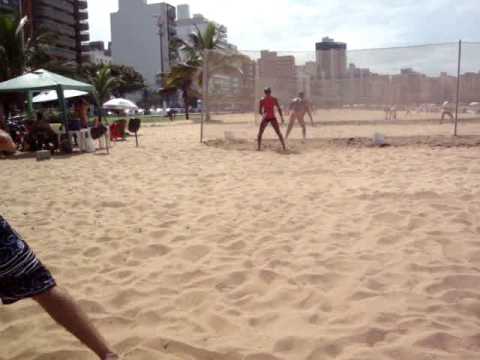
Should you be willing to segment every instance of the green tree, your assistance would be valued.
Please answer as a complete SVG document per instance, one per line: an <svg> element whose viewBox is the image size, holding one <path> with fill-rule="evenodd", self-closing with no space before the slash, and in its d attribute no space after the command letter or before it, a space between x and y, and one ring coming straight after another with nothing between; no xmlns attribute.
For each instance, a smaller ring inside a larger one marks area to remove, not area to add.
<svg viewBox="0 0 480 360"><path fill-rule="evenodd" d="M131 66L113 64L108 66L110 68L111 76L116 79L114 89L111 90L113 94L118 97L124 97L125 94L145 89L144 77ZM100 70L106 65L100 64L86 63L81 68L77 77L78 77L82 80L87 81L95 77L99 70Z"/></svg>
<svg viewBox="0 0 480 360"><path fill-rule="evenodd" d="M114 90L117 86L117 79L112 76L111 70L109 66L104 65L96 72L95 76L90 79L90 81L94 87L93 94L96 102L99 109L99 117L101 121L103 117L103 104L108 101Z"/></svg>
<svg viewBox="0 0 480 360"><path fill-rule="evenodd" d="M193 85L197 84L203 86L204 98L208 97L209 80L216 74L220 74L234 76L241 76L241 63L245 61L246 57L228 48L226 40L226 28L210 22L203 33L197 28L195 33L190 34L188 40L184 42L180 49L182 58L187 60L183 63L173 66L171 71L164 80L166 88L173 87L182 90L184 100L188 100L191 90ZM202 105L206 114L206 120L210 120L210 115L208 105L208 101L204 101ZM205 61L206 63L207 74L203 74ZM206 80L205 84L202 83Z"/></svg>
<svg viewBox="0 0 480 360"><path fill-rule="evenodd" d="M164 80L164 87L163 91L167 93L172 92L176 89L182 90L182 95L185 106L185 111L186 119L189 120L189 106L192 95L199 95L195 88L195 85L198 79L198 74L201 63L200 59L195 57L184 63L174 65Z"/></svg>
<svg viewBox="0 0 480 360"><path fill-rule="evenodd" d="M27 21L26 17L22 19L6 15L0 15L0 81L4 81L20 75L27 71L39 68L51 59L47 54L47 50L50 42L53 36L51 33L41 32L34 37L29 38L24 41L22 38Z"/></svg>
<svg viewBox="0 0 480 360"><path fill-rule="evenodd" d="M20 18L4 14L0 16L0 82L19 76L28 71L40 68L50 60L47 51L53 37L52 33L40 32L36 37L31 37L25 40L23 39L24 29L27 22L27 18L20 19ZM4 108L8 113L8 107L13 104L23 105L23 95L17 94L7 94L0 97L0 106Z"/></svg>

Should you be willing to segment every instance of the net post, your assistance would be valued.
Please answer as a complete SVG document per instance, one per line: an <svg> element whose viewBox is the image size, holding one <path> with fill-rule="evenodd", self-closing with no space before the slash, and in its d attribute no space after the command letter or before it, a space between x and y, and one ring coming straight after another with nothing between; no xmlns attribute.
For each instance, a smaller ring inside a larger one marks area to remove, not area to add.
<svg viewBox="0 0 480 360"><path fill-rule="evenodd" d="M456 100L455 120L454 131L454 136L457 136L458 132L458 112L459 108L460 92L460 80L462 52L462 40L459 40L458 51L458 64L457 79Z"/></svg>
<svg viewBox="0 0 480 360"><path fill-rule="evenodd" d="M203 50L203 54L202 75L202 110L201 115L200 138L200 143L203 143L204 135L204 124L206 113L205 115L207 99L208 96L207 91L208 87L207 86L208 76L207 71L208 67L207 60L208 56L208 52L207 50Z"/></svg>
<svg viewBox="0 0 480 360"><path fill-rule="evenodd" d="M258 64L257 60L254 60L254 66L253 64L254 74L254 81L253 90L254 94L253 99L253 119L255 126L257 123L257 100L258 102L257 95L257 91L258 91L257 87L259 83L259 73Z"/></svg>

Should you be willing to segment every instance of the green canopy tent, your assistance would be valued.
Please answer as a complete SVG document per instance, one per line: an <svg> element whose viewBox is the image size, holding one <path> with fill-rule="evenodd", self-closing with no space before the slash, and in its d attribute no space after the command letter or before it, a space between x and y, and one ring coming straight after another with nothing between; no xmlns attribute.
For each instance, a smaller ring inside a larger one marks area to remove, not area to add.
<svg viewBox="0 0 480 360"><path fill-rule="evenodd" d="M45 90L56 90L59 103L62 110L64 124L66 131L69 128L68 123L67 109L64 94L64 90L77 90L82 91L91 92L95 89L92 85L74 80L42 69L39 69L4 82L0 83L0 93L19 92L27 93L29 111L32 112L33 107L32 102L32 93L35 92Z"/></svg>

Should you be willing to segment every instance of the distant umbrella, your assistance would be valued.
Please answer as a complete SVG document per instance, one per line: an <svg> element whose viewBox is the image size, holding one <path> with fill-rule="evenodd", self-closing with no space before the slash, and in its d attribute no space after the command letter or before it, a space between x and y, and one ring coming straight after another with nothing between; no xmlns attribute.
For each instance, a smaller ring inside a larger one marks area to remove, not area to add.
<svg viewBox="0 0 480 360"><path fill-rule="evenodd" d="M105 109L112 110L138 110L138 106L136 104L129 100L120 98L116 98L110 100L103 104L103 108Z"/></svg>

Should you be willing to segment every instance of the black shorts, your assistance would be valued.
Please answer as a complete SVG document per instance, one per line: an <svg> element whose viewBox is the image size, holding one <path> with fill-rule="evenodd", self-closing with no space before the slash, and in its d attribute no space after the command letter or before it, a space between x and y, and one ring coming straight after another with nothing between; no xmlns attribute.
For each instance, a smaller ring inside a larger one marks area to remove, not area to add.
<svg viewBox="0 0 480 360"><path fill-rule="evenodd" d="M15 232L7 222L0 215L0 303L7 304L11 304L23 299L39 295L47 291L56 286L55 280L47 269L42 265L28 245L19 234Z"/></svg>

